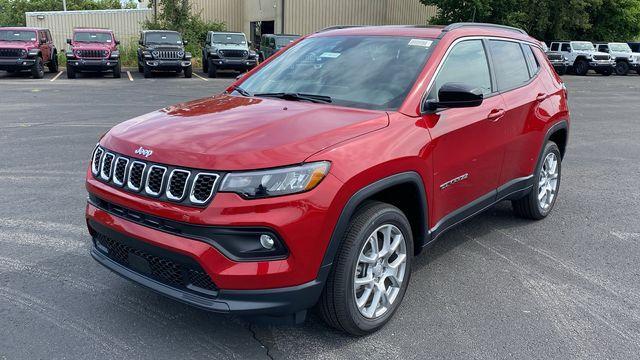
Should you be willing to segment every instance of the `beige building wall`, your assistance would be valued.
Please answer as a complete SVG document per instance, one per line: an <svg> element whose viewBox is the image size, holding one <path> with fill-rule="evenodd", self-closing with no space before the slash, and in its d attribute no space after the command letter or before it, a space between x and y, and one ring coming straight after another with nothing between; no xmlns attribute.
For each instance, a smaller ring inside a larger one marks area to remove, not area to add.
<svg viewBox="0 0 640 360"><path fill-rule="evenodd" d="M192 9L195 13L199 13L202 19L206 21L225 22L228 31L244 31L244 8L245 0L192 0L191 3Z"/></svg>
<svg viewBox="0 0 640 360"><path fill-rule="evenodd" d="M114 30L116 38L125 44L132 40L136 41L145 19L150 18L152 14L151 10L125 9L121 10L108 10L76 11L26 12L26 25L32 27L40 27L50 29L55 45L60 51L66 48L66 39L71 37L74 28L81 27L108 28Z"/></svg>

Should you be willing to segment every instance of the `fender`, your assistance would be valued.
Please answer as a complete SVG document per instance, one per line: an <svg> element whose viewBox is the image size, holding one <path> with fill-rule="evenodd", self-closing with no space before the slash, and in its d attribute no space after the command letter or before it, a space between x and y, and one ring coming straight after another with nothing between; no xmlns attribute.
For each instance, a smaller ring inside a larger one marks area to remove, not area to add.
<svg viewBox="0 0 640 360"><path fill-rule="evenodd" d="M539 156L538 161L536 164L536 169L541 159L543 147L553 134L559 130L563 129L567 131L567 144L564 146L568 145L569 139L569 125L567 120L560 120L552 125L547 131L544 138L539 147ZM566 147L565 150L566 152Z"/></svg>
<svg viewBox="0 0 640 360"><path fill-rule="evenodd" d="M418 200L421 204L420 208L421 212L419 219L420 234L425 234L417 239L418 243L415 249L421 249L423 244L427 241L427 199L424 184L419 174L413 171L399 173L376 181L357 191L347 202L343 208L341 213L335 226L322 262L318 277L323 281L322 277L326 278L333 262L335 256L341 244L351 218L361 204L367 199L383 190L402 184L410 184L415 186L420 195Z"/></svg>

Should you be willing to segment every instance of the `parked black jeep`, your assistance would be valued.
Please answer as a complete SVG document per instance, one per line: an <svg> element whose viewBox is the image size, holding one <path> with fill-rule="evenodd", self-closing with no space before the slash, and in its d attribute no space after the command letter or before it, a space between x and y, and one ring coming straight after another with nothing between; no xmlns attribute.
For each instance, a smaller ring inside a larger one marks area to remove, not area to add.
<svg viewBox="0 0 640 360"><path fill-rule="evenodd" d="M175 72L179 73L183 71L186 78L192 78L192 69L191 54L185 51L184 45L187 45L187 40L183 41L180 33L174 31L160 30L149 30L140 32L139 47L137 52L138 60L138 71L144 74L145 79L151 77L153 71Z"/></svg>
<svg viewBox="0 0 640 360"><path fill-rule="evenodd" d="M261 36L261 41L259 45L259 51L260 61L264 61L282 48L292 43L300 37L300 35L278 34L265 34Z"/></svg>

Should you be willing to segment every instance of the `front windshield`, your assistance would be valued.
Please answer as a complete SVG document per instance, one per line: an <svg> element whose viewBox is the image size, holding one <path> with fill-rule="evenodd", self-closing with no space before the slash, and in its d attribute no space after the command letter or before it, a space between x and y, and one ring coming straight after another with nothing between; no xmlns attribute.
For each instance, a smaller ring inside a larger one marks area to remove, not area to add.
<svg viewBox="0 0 640 360"><path fill-rule="evenodd" d="M182 40L180 35L176 33L146 33L146 44L169 44L173 45L178 44L182 45Z"/></svg>
<svg viewBox="0 0 640 360"><path fill-rule="evenodd" d="M289 93L310 94L330 97L333 104L351 107L381 110L395 110L402 104L429 56L434 42L427 39L414 39L407 37L373 36L326 36L306 39L292 47L266 65L242 83L241 88L252 94L271 93Z"/></svg>
<svg viewBox="0 0 640 360"><path fill-rule="evenodd" d="M74 36L74 41L77 42L105 43L112 43L112 37L110 33L102 32L77 32Z"/></svg>
<svg viewBox="0 0 640 360"><path fill-rule="evenodd" d="M276 37L275 40L276 46L277 46L281 47L286 46L298 39L300 37L294 36L290 36L292 37Z"/></svg>
<svg viewBox="0 0 640 360"><path fill-rule="evenodd" d="M609 46L610 51L618 52L631 53L632 51L628 44L624 43L610 43Z"/></svg>
<svg viewBox="0 0 640 360"><path fill-rule="evenodd" d="M592 43L588 42L573 42L571 43L574 50L583 51L594 51L595 49Z"/></svg>
<svg viewBox="0 0 640 360"><path fill-rule="evenodd" d="M217 44L245 44L246 42L245 36L242 34L214 34L212 38L212 43Z"/></svg>
<svg viewBox="0 0 640 360"><path fill-rule="evenodd" d="M36 32L32 31L12 30L0 30L0 41L25 41L29 42L32 41L36 41L37 35L36 37Z"/></svg>

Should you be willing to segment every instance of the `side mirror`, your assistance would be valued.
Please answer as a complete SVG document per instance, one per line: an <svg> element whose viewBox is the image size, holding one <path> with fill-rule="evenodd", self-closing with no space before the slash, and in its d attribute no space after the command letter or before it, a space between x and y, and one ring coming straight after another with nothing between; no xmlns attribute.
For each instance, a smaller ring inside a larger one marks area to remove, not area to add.
<svg viewBox="0 0 640 360"><path fill-rule="evenodd" d="M115 45L120 45L120 41L119 40L115 40Z"/></svg>
<svg viewBox="0 0 640 360"><path fill-rule="evenodd" d="M138 40L138 44L141 45L143 45L143 41L142 40Z"/></svg>
<svg viewBox="0 0 640 360"><path fill-rule="evenodd" d="M478 88L462 83L452 83L446 83L438 90L438 101L432 100L427 100L423 106L423 111L434 111L443 108L456 108L475 107L481 105L483 101L483 94L482 89Z"/></svg>
<svg viewBox="0 0 640 360"><path fill-rule="evenodd" d="M248 46L249 47L253 46L253 43L250 41L247 42Z"/></svg>
<svg viewBox="0 0 640 360"><path fill-rule="evenodd" d="M183 44L184 46L188 45L188 40L183 40Z"/></svg>
<svg viewBox="0 0 640 360"><path fill-rule="evenodd" d="M72 40L68 38L67 37L66 42L67 44L71 45L72 44Z"/></svg>

